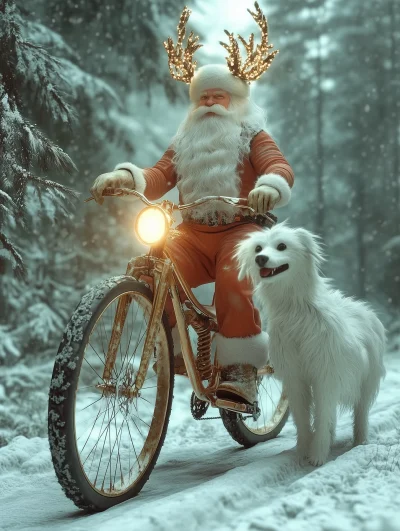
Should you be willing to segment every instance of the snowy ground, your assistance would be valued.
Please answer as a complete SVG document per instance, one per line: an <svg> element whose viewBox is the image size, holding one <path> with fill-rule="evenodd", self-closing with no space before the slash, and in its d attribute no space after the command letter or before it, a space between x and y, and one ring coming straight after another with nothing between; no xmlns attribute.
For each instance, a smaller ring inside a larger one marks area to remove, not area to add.
<svg viewBox="0 0 400 531"><path fill-rule="evenodd" d="M18 437L0 450L0 530L58 530L85 531L91 529L102 530L206 530L265 531L338 530L392 531L400 529L400 361L397 353L386 357L388 373L377 402L371 413L370 444L353 449L349 445L351 434L351 416L342 416L338 425L337 442L330 462L319 469L297 466L294 456L295 430L290 420L278 438L248 450L241 449L229 436L220 420L197 422L191 418L189 407L190 390L185 379L177 376L173 410L167 437L157 465L144 489L138 497L104 512L91 515L83 514L63 494L53 473L47 439Z"/></svg>

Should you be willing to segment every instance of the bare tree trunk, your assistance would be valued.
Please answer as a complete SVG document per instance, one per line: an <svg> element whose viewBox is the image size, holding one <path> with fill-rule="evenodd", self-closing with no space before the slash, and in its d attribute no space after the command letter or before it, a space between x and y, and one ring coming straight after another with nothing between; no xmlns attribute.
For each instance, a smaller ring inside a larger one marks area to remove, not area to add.
<svg viewBox="0 0 400 531"><path fill-rule="evenodd" d="M393 149L392 152L393 159L392 164L392 170L389 177L392 179L394 206L393 212L395 217L395 228L396 232L400 232L400 163L399 159L400 137L400 68L400 50L396 41L396 36L398 31L398 25L396 24L397 10L394 0L390 0L389 5L389 13L391 24L390 32L391 44L390 56L391 58L391 84L390 84L392 108L391 109L392 123L391 132Z"/></svg>
<svg viewBox="0 0 400 531"><path fill-rule="evenodd" d="M366 203L366 193L364 179L364 172L360 171L354 176L356 185L356 198L357 220L357 229L356 227L357 241L358 267L358 280L357 293L360 298L365 298L366 292L366 278L367 256L365 239L366 217L365 213Z"/></svg>
<svg viewBox="0 0 400 531"><path fill-rule="evenodd" d="M325 234L325 207L324 184L324 154L323 131L324 98L322 84L323 80L322 63L322 36L324 32L324 17L325 11L324 0L320 0L318 4L318 9L316 23L316 38L318 51L316 61L317 98L316 107L316 155L317 159L316 164L317 196L316 230L322 238Z"/></svg>
<svg viewBox="0 0 400 531"><path fill-rule="evenodd" d="M321 36L319 33L318 38L318 55L316 65L316 74L318 87L317 106L317 129L316 133L317 139L317 199L318 203L317 206L316 229L322 238L324 235L325 209L324 184L324 154L323 131L323 110L324 102L322 86L322 61Z"/></svg>

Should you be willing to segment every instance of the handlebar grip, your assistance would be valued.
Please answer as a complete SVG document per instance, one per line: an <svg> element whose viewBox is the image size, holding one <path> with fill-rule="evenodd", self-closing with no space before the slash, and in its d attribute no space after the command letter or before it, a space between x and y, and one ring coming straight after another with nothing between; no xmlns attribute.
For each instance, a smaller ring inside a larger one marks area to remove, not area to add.
<svg viewBox="0 0 400 531"><path fill-rule="evenodd" d="M108 187L103 190L102 194L103 198L105 196L118 196L123 195L122 189L118 188L113 189L115 188ZM90 197L84 200L85 203L90 201L95 199L94 198L93 196Z"/></svg>
<svg viewBox="0 0 400 531"><path fill-rule="evenodd" d="M121 193L117 193L122 189L118 188L114 188L108 187L109 188L105 188L102 193L102 196L109 196L114 195L112 196L121 195Z"/></svg>

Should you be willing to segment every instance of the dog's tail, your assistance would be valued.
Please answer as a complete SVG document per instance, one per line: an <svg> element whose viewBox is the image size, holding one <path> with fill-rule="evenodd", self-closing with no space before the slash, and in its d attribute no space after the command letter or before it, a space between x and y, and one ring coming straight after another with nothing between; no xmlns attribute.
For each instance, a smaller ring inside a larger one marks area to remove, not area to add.
<svg viewBox="0 0 400 531"><path fill-rule="evenodd" d="M384 366L383 359L386 347L386 334L385 329L382 323L378 318L373 311L369 309L368 316L368 320L367 324L369 329L367 334L365 334L364 341L365 347L368 353L369 365L368 375L363 385L362 393L363 397L368 400L371 405L374 402L379 391L381 379L385 377L386 371Z"/></svg>
<svg viewBox="0 0 400 531"><path fill-rule="evenodd" d="M363 322L365 326L362 341L367 352L369 363L369 369L365 379L362 383L360 397L358 402L354 408L354 445L363 444L367 440L368 426L368 413L378 394L380 386L381 379L384 378L386 373L383 362L383 356L386 344L386 333L383 325L371 309L367 305L363 303Z"/></svg>

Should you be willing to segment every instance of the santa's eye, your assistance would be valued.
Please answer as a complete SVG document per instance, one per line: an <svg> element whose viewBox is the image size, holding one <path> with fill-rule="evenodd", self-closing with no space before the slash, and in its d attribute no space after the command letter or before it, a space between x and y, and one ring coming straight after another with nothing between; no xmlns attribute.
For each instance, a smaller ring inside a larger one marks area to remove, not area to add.
<svg viewBox="0 0 400 531"><path fill-rule="evenodd" d="M281 244L278 244L277 249L278 251L282 251L286 250L287 246L283 243L279 243Z"/></svg>
<svg viewBox="0 0 400 531"><path fill-rule="evenodd" d="M262 246L258 245L257 245L255 249L255 252L258 253L262 251Z"/></svg>

